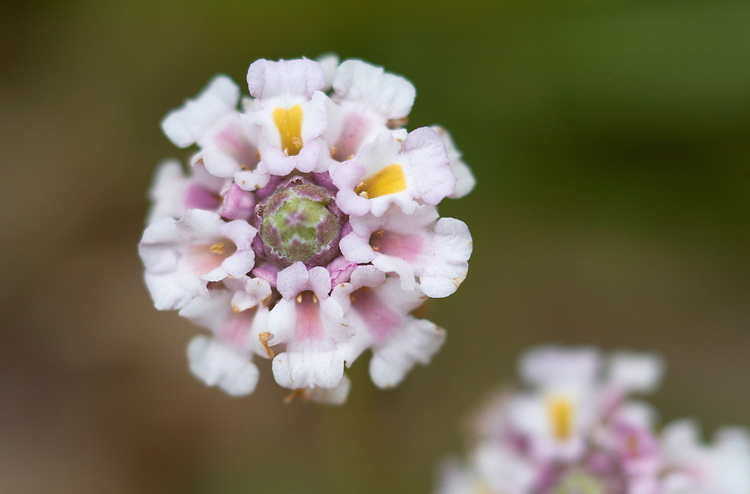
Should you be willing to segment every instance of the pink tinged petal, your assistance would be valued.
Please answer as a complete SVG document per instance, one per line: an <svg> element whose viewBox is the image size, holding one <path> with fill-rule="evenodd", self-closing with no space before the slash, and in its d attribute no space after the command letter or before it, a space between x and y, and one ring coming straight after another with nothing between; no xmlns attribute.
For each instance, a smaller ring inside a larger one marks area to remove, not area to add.
<svg viewBox="0 0 750 494"><path fill-rule="evenodd" d="M255 195L250 192L244 191L234 182L230 187L225 196L220 212L221 216L228 219L243 220L248 221L253 217L256 201Z"/></svg>
<svg viewBox="0 0 750 494"><path fill-rule="evenodd" d="M222 117L234 111L239 99L239 87L227 77L222 75L214 77L196 99L186 101L183 107L169 113L161 123L162 129L169 139L177 146L183 148L188 146L199 140L209 129L216 122Z"/></svg>
<svg viewBox="0 0 750 494"><path fill-rule="evenodd" d="M450 134L446 130L439 126L430 127L437 132L443 140L450 160L450 166L456 177L456 184L454 192L448 196L451 198L460 198L465 196L471 192L476 184L476 179L467 164L461 158L461 154L456 147Z"/></svg>
<svg viewBox="0 0 750 494"><path fill-rule="evenodd" d="M252 267L252 254L246 254L246 250L234 252L235 245L222 235L222 230L227 224L215 213L202 210L190 210L178 221L167 217L147 227L139 247L139 252L146 268L148 286L153 287L157 292L152 291L153 297L159 307L169 306L173 308L180 308L189 301L189 295L206 294L206 281L217 281L228 275L244 275L247 271L241 272L246 266ZM173 290L172 295L162 290ZM245 223L245 228L253 228ZM230 260L233 253L237 256ZM223 266L225 260L230 261Z"/></svg>
<svg viewBox="0 0 750 494"><path fill-rule="evenodd" d="M407 135L405 131L396 131L383 133L377 136L374 141L363 148L356 157L356 162L366 170L362 176L351 172L336 178L340 168L345 170L345 166L336 167L332 173L332 178L342 192L337 197L340 207L352 210L356 205L349 190L353 186L354 195L367 200L371 213L376 216L382 216L392 204L397 204L405 214L412 214L418 206L418 199L434 206L454 190L455 180L443 142L436 132L428 128L420 128Z"/></svg>
<svg viewBox="0 0 750 494"><path fill-rule="evenodd" d="M385 338L402 324L407 313L421 305L425 298L419 291L405 292L401 289L399 280L395 278L386 279L383 272L371 265L357 266L351 277L351 282L338 285L334 288L332 296L342 307L351 323L354 334L344 347L347 365L351 365L363 351Z"/></svg>
<svg viewBox="0 0 750 494"><path fill-rule="evenodd" d="M375 291L379 299L384 305L392 307L397 312L405 314L412 311L424 303L427 297L418 290L406 291L403 290L401 282L398 278L391 277L386 279L383 283L373 287L373 291Z"/></svg>
<svg viewBox="0 0 750 494"><path fill-rule="evenodd" d="M207 249L203 248L202 255L196 254L194 260L202 263L200 269L204 269L217 260L221 260L220 264L207 273L202 275L203 279L210 281L219 281L227 277L237 277L242 276L250 272L254 265L255 254L252 248L252 242L258 230L241 220L236 220L228 223L222 223L219 232L221 236L231 241L231 243L219 241L213 244Z"/></svg>
<svg viewBox="0 0 750 494"><path fill-rule="evenodd" d="M356 290L350 295L351 301L351 309L358 313L376 343L379 343L389 336L403 322L405 314L399 314L390 307L382 302L372 291L369 287L363 287Z"/></svg>
<svg viewBox="0 0 750 494"><path fill-rule="evenodd" d="M171 218L164 218L149 226L146 230L139 246L139 253L146 269L145 280L154 301L156 308L160 310L172 310L181 308L197 295L206 293L205 283L200 280L190 267L190 263L185 261L185 247L182 243L182 237L178 222Z"/></svg>
<svg viewBox="0 0 750 494"><path fill-rule="evenodd" d="M217 333L217 336L222 340L230 343L238 348L245 349L250 341L250 332L254 322L257 311L257 308L251 308L231 315Z"/></svg>
<svg viewBox="0 0 750 494"><path fill-rule="evenodd" d="M195 337L188 346L188 357L190 361L190 370L198 378L209 386L217 386L227 393L233 396L243 396L253 392L258 381L259 371L246 355L227 344L214 339L203 337Z"/></svg>
<svg viewBox="0 0 750 494"><path fill-rule="evenodd" d="M277 355L273 363L274 376L280 385L293 388L335 387L340 382L343 372L344 354L339 348L339 342L343 341L351 336L339 305L332 299L317 302L315 295L310 292L303 292L295 301L281 299L271 312L268 323L269 329L273 336L270 344L287 342L287 352Z"/></svg>
<svg viewBox="0 0 750 494"><path fill-rule="evenodd" d="M620 461L623 469L631 476L642 475L647 475L655 471L658 467L660 462L658 446L656 439L651 431L640 427L624 426L614 426L615 433L618 437L618 441Z"/></svg>
<svg viewBox="0 0 750 494"><path fill-rule="evenodd" d="M415 364L420 363L426 366L445 341L445 331L429 321L410 318L403 329L395 333L387 340L373 350L373 356L370 362L370 375L375 385L381 388L390 388L398 385Z"/></svg>
<svg viewBox="0 0 750 494"><path fill-rule="evenodd" d="M411 110L416 94L414 86L405 78L385 72L382 67L373 66L360 60L345 60L338 68L333 80L333 88L341 100L355 101L374 109L388 119L398 119L406 117Z"/></svg>
<svg viewBox="0 0 750 494"><path fill-rule="evenodd" d="M326 84L323 69L319 63L306 59L271 61L260 59L251 64L248 72L247 79L250 94L254 97L259 99L276 97L282 95L301 95L310 98L315 91L322 90Z"/></svg>
<svg viewBox="0 0 750 494"><path fill-rule="evenodd" d="M365 142L365 138L376 125L372 118L357 112L352 111L344 117L340 134L335 143L336 157L341 160L347 160L354 156L360 148ZM382 128L384 132L388 128Z"/></svg>
<svg viewBox="0 0 750 494"><path fill-rule="evenodd" d="M252 274L256 277L261 279L267 282L271 287L276 288L277 286L277 276L279 272L279 268L269 263L264 263L252 269Z"/></svg>
<svg viewBox="0 0 750 494"><path fill-rule="evenodd" d="M295 341L314 340L318 340L324 338L324 331L320 319L318 300L312 292L306 291L301 293L297 297L297 316L296 327L294 337Z"/></svg>
<svg viewBox="0 0 750 494"><path fill-rule="evenodd" d="M185 207L188 209L194 209L215 210L221 205L221 198L215 193L205 188L202 184L197 183L193 183L188 187L185 199Z"/></svg>
<svg viewBox="0 0 750 494"><path fill-rule="evenodd" d="M339 304L331 298L320 300L313 292L306 290L296 295L294 299L283 299L277 302L269 315L268 329L272 336L269 342L272 346L281 343L288 343L287 350L294 351L293 346L298 343L310 344L316 342L317 347L334 345L351 337L348 323L343 317L343 311Z"/></svg>
<svg viewBox="0 0 750 494"><path fill-rule="evenodd" d="M413 265L418 262L423 251L424 241L422 236L414 234L402 234L389 231L378 230L371 235L369 243L373 250L384 255L399 258Z"/></svg>
<svg viewBox="0 0 750 494"><path fill-rule="evenodd" d="M326 268L328 270L331 280L331 286L332 288L337 285L349 281L351 275L357 266L357 264L348 260L343 256L340 256L327 265Z"/></svg>
<svg viewBox="0 0 750 494"><path fill-rule="evenodd" d="M235 254L236 251L231 243L224 241L218 241L210 244L195 244L187 246L184 256L186 263L191 270L194 276L209 282L221 281L229 275L222 266L225 261Z"/></svg>
<svg viewBox="0 0 750 494"><path fill-rule="evenodd" d="M211 174L207 170L203 161L203 156L202 152L197 152L190 160L192 174L195 181L203 186L207 190L219 195L224 191L229 184L230 181L226 178L218 177Z"/></svg>
<svg viewBox="0 0 750 494"><path fill-rule="evenodd" d="M416 286L415 276L424 274L427 285L431 284L431 276L442 275L447 281L440 280L441 284L449 283L451 292L456 290L454 279L463 280L467 266L464 248L456 252L451 251L456 247L452 241L449 245L441 245L446 240L452 240L450 235L443 238L427 230L438 217L436 208L429 206L419 206L412 215L404 215L400 209L392 207L381 218L370 215L349 218L354 232L342 240L340 246L343 255L353 262L371 262L379 269L385 272L396 272L401 279L403 289L409 291L414 290ZM449 261L458 255L458 268L451 266ZM470 245L470 236L463 243ZM439 292L431 290L432 297Z"/></svg>
<svg viewBox="0 0 750 494"><path fill-rule="evenodd" d="M258 139L256 127L242 118L241 114L235 112L226 116L219 122L201 139L202 155L207 170L214 176L226 178L232 178L237 173L244 170L254 170L259 163Z"/></svg>

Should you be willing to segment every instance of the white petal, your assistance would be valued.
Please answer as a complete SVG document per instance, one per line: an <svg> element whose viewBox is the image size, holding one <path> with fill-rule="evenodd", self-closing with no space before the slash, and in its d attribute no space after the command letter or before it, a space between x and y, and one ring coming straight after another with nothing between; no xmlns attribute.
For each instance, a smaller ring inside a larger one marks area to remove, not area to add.
<svg viewBox="0 0 750 494"><path fill-rule="evenodd" d="M217 331L225 322L228 317L232 314L231 303L232 291L222 289L220 290L208 290L208 295L194 297L188 304L181 308L179 315L186 318L195 324L205 327L213 331Z"/></svg>
<svg viewBox="0 0 750 494"><path fill-rule="evenodd" d="M159 164L155 173L153 181L148 193L149 197L153 203L147 218L147 224L151 224L158 220L165 218L179 218L185 211L185 198L189 184L182 165L178 160L166 160Z"/></svg>
<svg viewBox="0 0 750 494"><path fill-rule="evenodd" d="M337 54L333 53L325 53L316 58L317 61L321 66L323 70L325 81L325 86L322 90L326 91L331 88L333 79L334 76L339 64L339 58Z"/></svg>
<svg viewBox="0 0 750 494"><path fill-rule="evenodd" d="M282 60L276 62L260 59L251 64L248 72L247 79L250 94L259 99L275 97L281 95L297 95L310 97L314 92L325 88L325 78L323 69L319 63L308 59Z"/></svg>
<svg viewBox="0 0 750 494"><path fill-rule="evenodd" d="M175 310L180 309L186 305L195 297L199 295L206 295L207 291L205 287L197 278L178 272L176 276L172 273L163 274L155 273L151 273L147 271L144 276L145 282L153 300L157 310Z"/></svg>
<svg viewBox="0 0 750 494"><path fill-rule="evenodd" d="M313 345L298 348L293 351L281 353L274 358L272 365L274 377L278 384L291 389L308 388L335 388L342 380L344 368L344 358L334 347L328 345L318 348Z"/></svg>
<svg viewBox="0 0 750 494"><path fill-rule="evenodd" d="M209 386L217 386L232 396L243 396L253 392L257 384L259 373L257 366L250 362L248 357L226 344L217 340L200 336L193 339L188 346L188 357L190 361L190 369L193 374Z"/></svg>
<svg viewBox="0 0 750 494"><path fill-rule="evenodd" d="M445 331L429 321L410 318L401 331L396 331L385 343L374 349L372 358L370 362L370 375L375 385L381 388L389 388L397 386L416 363L427 364L442 345L445 339Z"/></svg>
<svg viewBox="0 0 750 494"><path fill-rule="evenodd" d="M162 122L162 129L169 139L176 145L183 148L188 146L199 140L207 131L215 123L222 117L234 111L239 99L239 87L227 76L219 75L214 78L196 99L187 101L184 106L169 113Z"/></svg>
<svg viewBox="0 0 750 494"><path fill-rule="evenodd" d="M277 276L277 288L281 295L286 299L293 299L297 294L306 289L309 278L308 270L302 262L298 261L279 272Z"/></svg>
<svg viewBox="0 0 750 494"><path fill-rule="evenodd" d="M448 196L452 198L459 198L463 197L472 191L476 184L476 179L468 166L461 158L461 154L456 147L450 135L446 130L439 126L430 127L437 132L441 137L446 147L446 150L450 159L450 165L456 177L456 184L454 192Z"/></svg>
<svg viewBox="0 0 750 494"><path fill-rule="evenodd" d="M578 348L568 348L556 346L544 346L527 351L521 358L519 364L519 372L525 381L532 385L543 386L553 386L559 383L564 385L569 384L579 387L587 387L591 386L598 373L600 362L599 354L595 349L586 347Z"/></svg>
<svg viewBox="0 0 750 494"><path fill-rule="evenodd" d="M423 255L417 273L422 291L428 296L434 298L445 297L455 292L465 278L468 270L468 260L472 252L472 239L468 227L462 221L451 218L442 218L436 223L430 238L430 250Z"/></svg>
<svg viewBox="0 0 750 494"><path fill-rule="evenodd" d="M410 168L413 168L415 177L413 181L413 195L429 204L436 205L445 197L453 193L455 189L456 178L450 166L450 162L443 142L439 135L434 130L427 127L422 127L410 132L404 144L404 153L408 156Z"/></svg>
<svg viewBox="0 0 750 494"><path fill-rule="evenodd" d="M344 374L339 384L333 388L317 388L308 390L308 396L311 401L322 404L337 405L342 405L346 403L351 386L351 380Z"/></svg>
<svg viewBox="0 0 750 494"><path fill-rule="evenodd" d="M333 86L336 93L342 100L359 102L375 109L388 119L399 119L407 116L411 110L416 94L414 86L405 78L385 72L382 67L374 66L360 60L345 60L338 68L333 80Z"/></svg>
<svg viewBox="0 0 750 494"><path fill-rule="evenodd" d="M632 391L637 392L652 392L660 383L663 371L663 361L658 355L650 353L632 353L621 352L613 354L610 358L609 367L609 382L613 385L622 390L628 392Z"/></svg>

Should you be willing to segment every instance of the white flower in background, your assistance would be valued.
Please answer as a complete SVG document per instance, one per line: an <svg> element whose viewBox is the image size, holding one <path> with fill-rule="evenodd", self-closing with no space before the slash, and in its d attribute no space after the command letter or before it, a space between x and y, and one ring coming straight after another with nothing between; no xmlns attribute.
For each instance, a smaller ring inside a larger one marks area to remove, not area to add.
<svg viewBox="0 0 750 494"><path fill-rule="evenodd" d="M665 427L661 434L654 427L654 413L650 406L631 397L632 393L651 392L659 385L663 364L657 355L642 353L616 353L605 359L593 348L544 347L532 350L520 358L519 370L528 388L518 391L501 393L484 408L476 421L472 448L468 459L464 464L453 458L442 465L437 494L750 494L750 438L745 430L726 427L717 432L713 444L707 445L701 442L697 428L692 421L679 421Z"/></svg>
<svg viewBox="0 0 750 494"><path fill-rule="evenodd" d="M406 79L359 60L340 61L334 54L315 60L254 61L246 76L250 97L242 97L240 88L226 76L216 76L197 97L167 115L161 124L166 136L180 148L195 146L187 171L173 159L159 165L149 196L153 203L139 248L148 288L158 310L172 310L212 333L197 337L188 345L189 369L201 380L232 395L247 395L256 388L259 372L253 358L272 359L272 375L281 386L294 390L290 396L339 405L345 401L351 384L344 371L361 355L371 349L370 374L378 388L396 387L416 364L427 364L445 341L445 331L431 322L411 315L426 299L451 295L465 279L473 244L467 226L457 219L439 217L436 206L446 197L461 198L474 187L475 180L448 133L437 125L408 131L404 128L417 92Z"/></svg>

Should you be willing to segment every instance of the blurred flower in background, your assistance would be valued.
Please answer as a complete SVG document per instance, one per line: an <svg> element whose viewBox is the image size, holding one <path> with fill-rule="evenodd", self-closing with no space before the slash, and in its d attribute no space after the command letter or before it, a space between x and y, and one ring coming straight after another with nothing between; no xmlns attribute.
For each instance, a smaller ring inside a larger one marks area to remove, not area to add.
<svg viewBox="0 0 750 494"><path fill-rule="evenodd" d="M168 115L161 124L165 133L177 147L199 146L186 176L179 162L167 161L159 167L150 195L154 202L140 246L147 285L158 310L171 310L212 331L212 337L198 336L188 346L189 367L198 378L235 396L253 393L260 374L252 355L273 359L272 371L278 384L295 390L295 396L338 405L345 401L351 384L343 372L365 351L371 348L370 377L379 388L396 387L416 363L427 364L445 340L445 331L429 321L409 315L429 297L442 298L454 293L466 276L473 243L467 226L459 220L439 217L436 206L446 197L463 197L476 182L444 129L424 127L409 132L403 127L417 94L411 82L362 61L326 56L319 62L306 59L253 62L246 77L252 98L244 98L239 112L240 90L227 76L216 76L199 96Z"/></svg>
<svg viewBox="0 0 750 494"><path fill-rule="evenodd" d="M744 494L750 491L750 437L745 429L720 428L711 444L702 444L696 424L688 419L674 422L657 432L653 407L631 396L653 391L661 379L662 363L657 355L641 353L613 353L606 358L593 348L540 347L527 352L520 360L519 371L529 388L501 393L481 411L474 427L473 447L468 462L447 461L437 493L445 494Z"/></svg>

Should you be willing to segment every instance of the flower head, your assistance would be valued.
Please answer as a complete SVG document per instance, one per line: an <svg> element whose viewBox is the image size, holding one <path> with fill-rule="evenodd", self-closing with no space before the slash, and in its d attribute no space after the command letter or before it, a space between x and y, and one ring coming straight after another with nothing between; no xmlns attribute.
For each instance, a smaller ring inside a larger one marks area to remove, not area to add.
<svg viewBox="0 0 750 494"><path fill-rule="evenodd" d="M445 340L445 331L431 322L411 315L427 298L452 295L465 278L473 244L467 226L457 219L439 217L436 206L446 197L460 198L473 188L475 180L447 132L436 126L407 131L404 126L417 92L410 81L362 61L326 56L320 62L307 59L253 62L246 76L250 97L241 97L240 88L226 76L216 76L197 97L167 115L161 126L167 136L179 148L195 147L187 172L174 159L160 164L150 194L153 204L139 248L148 288L158 310L173 310L212 333L194 338L187 351L191 370L198 378L235 396L253 392L260 374L254 358L272 359L272 375L280 385L294 390L292 396L328 403L344 403L351 384L344 373L364 351L371 350L370 372L373 382L381 388L397 386L416 363L427 364Z"/></svg>
<svg viewBox="0 0 750 494"><path fill-rule="evenodd" d="M701 443L695 424L689 421L679 421L669 425L659 435L654 426L654 412L648 405L631 397L632 393L650 392L659 384L663 365L657 355L642 353L616 353L606 358L593 348L544 347L532 350L521 358L519 370L528 387L522 391L500 393L481 413L475 427L477 437L469 461L464 465L454 460L445 464L438 492L442 494L496 493L509 494L740 494L750 492L750 438L745 430L730 428L720 429L712 446Z"/></svg>

